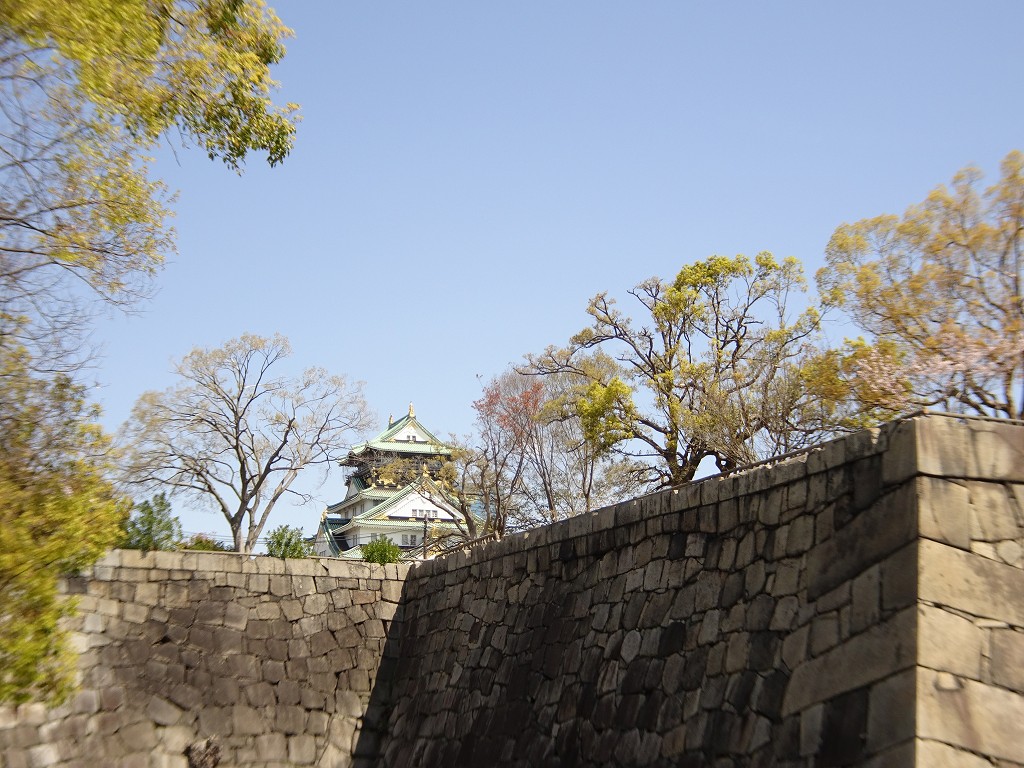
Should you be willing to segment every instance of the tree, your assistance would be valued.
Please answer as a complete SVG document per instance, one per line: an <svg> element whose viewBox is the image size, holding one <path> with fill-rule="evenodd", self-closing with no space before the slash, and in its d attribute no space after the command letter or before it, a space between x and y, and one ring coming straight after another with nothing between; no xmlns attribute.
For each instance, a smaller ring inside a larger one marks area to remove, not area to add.
<svg viewBox="0 0 1024 768"><path fill-rule="evenodd" d="M362 556L365 561L383 565L391 563L396 563L400 561L402 552L399 546L394 544L389 538L383 537L378 539L371 541L361 547Z"/></svg>
<svg viewBox="0 0 1024 768"><path fill-rule="evenodd" d="M543 403L534 415L528 454L529 474L526 492L533 506L539 508L538 500L543 500L551 520L583 513L632 497L643 489L635 480L641 467L637 462L615 456L606 441L609 433L588 433L577 407L592 382L570 371L558 372L541 377L516 370L517 375L543 387ZM614 369L614 361L598 352L585 359L580 358L577 364L591 371Z"/></svg>
<svg viewBox="0 0 1024 768"><path fill-rule="evenodd" d="M20 703L35 698L58 704L74 687L75 664L61 620L71 612L74 604L58 595L58 578L87 566L114 544L128 508L107 479L111 466L108 440L94 424L95 412L85 401L83 390L63 375L46 382L27 375L12 358L0 355L0 374L4 395L0 400L0 546L0 702Z"/></svg>
<svg viewBox="0 0 1024 768"><path fill-rule="evenodd" d="M816 275L825 301L840 306L869 338L847 342L844 370L853 395L866 407L890 413L925 406L938 406L956 412L1013 418L1024 418L1024 288L1022 282L1024 234L1024 155L1015 150L1002 161L1002 179L982 192L978 188L982 175L976 168L966 168L955 175L949 188L940 185L922 203L910 207L902 216L884 215L838 226L827 248L827 265Z"/></svg>
<svg viewBox="0 0 1024 768"><path fill-rule="evenodd" d="M639 488L625 468L629 465L582 436L579 418L567 412L565 403L574 399L571 374L537 377L511 368L484 384L482 397L472 404L477 416L473 435L450 441L453 446L452 460L443 468L439 479L453 498L462 518L457 521L462 537L470 539L520 530L591 510L631 495Z"/></svg>
<svg viewBox="0 0 1024 768"><path fill-rule="evenodd" d="M520 529L582 513L614 502L639 490L624 470L626 463L617 459L604 447L584 436L580 419L572 408L581 380L568 372L542 377L511 369L491 379L484 387L483 397L474 403L477 432L462 453L461 484L458 495L464 496L480 513L485 531L501 534L508 529Z"/></svg>
<svg viewBox="0 0 1024 768"><path fill-rule="evenodd" d="M174 134L238 170L250 151L265 151L272 166L287 156L294 135L295 105L275 106L270 97L275 86L268 69L282 58L288 29L258 0L0 0L0 344L17 337L43 367L77 365L82 328L82 285L107 302L125 307L147 291L149 280L173 244L166 190L149 176L147 155L161 138Z"/></svg>
<svg viewBox="0 0 1024 768"><path fill-rule="evenodd" d="M345 378L312 367L296 378L274 375L276 365L290 354L289 341L279 334L270 339L248 334L214 349L196 348L175 366L181 383L162 392L147 392L141 396L121 434L126 453L124 481L131 486L162 488L214 506L228 520L237 552L251 552L274 506L287 492L309 500L290 488L301 470L315 466L327 466L338 458L353 434L363 432L371 423L361 384L350 385Z"/></svg>
<svg viewBox="0 0 1024 768"><path fill-rule="evenodd" d="M841 422L838 404L831 400L817 373L821 358L815 347L821 316L813 306L794 314L789 307L793 296L806 291L801 266L793 257L780 262L767 252L754 258L717 256L683 267L672 283L652 277L629 291L645 312L645 324L637 328L604 292L592 298L587 309L594 323L573 337L566 348L551 348L529 359L530 370L544 374L572 374L584 382L573 404L587 440L632 457L656 462L647 466L646 479L651 485L676 487L691 481L704 459L713 459L720 471L803 447L830 435ZM606 349L614 365L595 366L586 353Z"/></svg>
<svg viewBox="0 0 1024 768"><path fill-rule="evenodd" d="M146 551L154 551L158 550L169 551L177 549L181 543L182 531L179 519L171 514L171 506L164 493L158 493L151 499L136 505L131 515L121 526L122 536L117 545L125 549L136 549Z"/></svg>
<svg viewBox="0 0 1024 768"><path fill-rule="evenodd" d="M301 529L285 525L281 525L271 531L267 538L267 555L272 557L287 558L302 558L309 557L312 553L312 548L304 539Z"/></svg>
<svg viewBox="0 0 1024 768"><path fill-rule="evenodd" d="M512 393L503 390L501 379L494 379L485 386L481 397L472 406L476 414L474 436L461 441L452 439L454 449L451 463L442 477L455 498L463 519L459 522L467 538L473 539L485 534L504 535L512 520L512 528L526 527L521 501L527 472L527 421L535 403L536 393L529 390Z"/></svg>
<svg viewBox="0 0 1024 768"><path fill-rule="evenodd" d="M36 696L56 700L68 691L71 667L59 620L71 607L56 597L58 575L86 565L116 540L126 508L104 478L110 467L106 441L76 379L89 356L87 313L99 302L125 308L147 293L151 278L174 243L166 189L149 175L149 151L162 139L174 134L238 170L249 151L265 151L272 165L283 160L294 135L294 106L275 107L268 67L280 59L287 30L259 0L0 0L0 421L0 496L5 500L0 513L0 698L17 701Z"/></svg>

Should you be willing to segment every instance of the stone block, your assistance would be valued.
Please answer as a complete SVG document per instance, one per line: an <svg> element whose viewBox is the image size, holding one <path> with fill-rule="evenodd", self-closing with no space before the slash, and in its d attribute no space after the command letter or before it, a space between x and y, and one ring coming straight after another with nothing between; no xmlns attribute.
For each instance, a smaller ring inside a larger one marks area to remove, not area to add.
<svg viewBox="0 0 1024 768"><path fill-rule="evenodd" d="M978 680L982 680L982 667L986 646L986 631L967 619L932 605L922 604L918 606L918 665L935 670L948 672Z"/></svg>
<svg viewBox="0 0 1024 768"><path fill-rule="evenodd" d="M1018 568L1024 568L1024 546L1017 541L1001 541L995 545L995 557L1003 562Z"/></svg>
<svg viewBox="0 0 1024 768"><path fill-rule="evenodd" d="M60 754L56 744L43 744L32 747L28 749L28 763L31 768L48 768L59 763L60 759Z"/></svg>
<svg viewBox="0 0 1024 768"><path fill-rule="evenodd" d="M783 716L794 714L815 703L825 701L848 691L874 683L911 666L916 662L916 609L911 607L896 614L883 624L877 625L821 655L796 665L787 688L783 704Z"/></svg>
<svg viewBox="0 0 1024 768"><path fill-rule="evenodd" d="M283 733L267 733L257 736L255 740L256 750L260 761L272 762L275 761L284 763L288 758L287 741Z"/></svg>
<svg viewBox="0 0 1024 768"><path fill-rule="evenodd" d="M1024 763L1024 741L1021 737L1021 725L1024 721L1024 695L1011 691L947 673L919 668L917 683L917 733L919 738L942 742L991 759Z"/></svg>
<svg viewBox="0 0 1024 768"><path fill-rule="evenodd" d="M146 606L156 606L160 601L160 585L153 582L144 582L136 585L134 597L135 601Z"/></svg>
<svg viewBox="0 0 1024 768"><path fill-rule="evenodd" d="M822 718L820 746L815 758L814 765L823 768L833 768L856 765L864 760L868 711L868 688L858 688L835 697L825 702Z"/></svg>
<svg viewBox="0 0 1024 768"><path fill-rule="evenodd" d="M158 743L156 728L152 722L146 721L141 721L126 726L120 729L118 733L133 750L152 750Z"/></svg>
<svg viewBox="0 0 1024 768"><path fill-rule="evenodd" d="M919 545L915 541L889 557L880 564L881 594L881 606L884 612L894 611L916 603L918 599L918 585L920 576L918 571Z"/></svg>
<svg viewBox="0 0 1024 768"><path fill-rule="evenodd" d="M915 736L916 722L915 708L916 686L916 670L912 667L878 682L871 686L869 696L866 741L867 754L877 754L892 746L911 739Z"/></svg>
<svg viewBox="0 0 1024 768"><path fill-rule="evenodd" d="M917 507L916 484L907 483L882 497L870 508L855 516L851 522L836 532L834 536L815 546L808 555L808 598L813 599L855 576L865 569L914 540L917 534Z"/></svg>
<svg viewBox="0 0 1024 768"><path fill-rule="evenodd" d="M1016 482L1024 482L1024 425L976 420L959 420L947 417L932 416L915 420L917 431L917 465L920 473L934 476Z"/></svg>
<svg viewBox="0 0 1024 768"><path fill-rule="evenodd" d="M919 518L918 524L920 536L966 550L970 549L971 535L970 494L965 483L947 478L919 477L916 481L918 492Z"/></svg>
<svg viewBox="0 0 1024 768"><path fill-rule="evenodd" d="M991 658L990 662L991 678L993 683L1024 694L1024 632L1019 630L1003 629L992 629L990 634L991 640Z"/></svg>
<svg viewBox="0 0 1024 768"><path fill-rule="evenodd" d="M245 630L248 621L249 609L235 602L230 602L225 607L223 622L225 626L233 630Z"/></svg>
<svg viewBox="0 0 1024 768"><path fill-rule="evenodd" d="M1024 523L1018 520L1007 489L1004 485L998 483L975 481L968 481L966 485L969 497L970 513L970 535L973 540L991 542L1017 539L1024 535Z"/></svg>
<svg viewBox="0 0 1024 768"><path fill-rule="evenodd" d="M146 715L157 724L163 726L171 726L177 724L181 718L182 711L179 707L167 700L159 696L152 696L146 709Z"/></svg>
<svg viewBox="0 0 1024 768"><path fill-rule="evenodd" d="M922 539L919 546L919 599L951 607L980 618L998 619L1019 626L1024 626L1024 571L1014 567L934 542Z"/></svg>
<svg viewBox="0 0 1024 768"><path fill-rule="evenodd" d="M881 616L881 566L873 566L862 573L853 580L850 619L850 631L855 634L877 623Z"/></svg>
<svg viewBox="0 0 1024 768"><path fill-rule="evenodd" d="M124 621L135 624L141 624L147 621L149 617L149 610L146 606L133 603L125 603L123 610L123 617Z"/></svg>
<svg viewBox="0 0 1024 768"><path fill-rule="evenodd" d="M916 765L926 768L992 768L992 763L988 760L944 743L928 740L919 740L916 744Z"/></svg>
<svg viewBox="0 0 1024 768"><path fill-rule="evenodd" d="M259 709L243 705L235 705L230 708L231 714L232 731L238 735L251 736L263 734L268 731L268 724L261 715Z"/></svg>
<svg viewBox="0 0 1024 768"><path fill-rule="evenodd" d="M915 762L915 741L911 739L870 757L862 763L862 768L906 768L921 764Z"/></svg>
<svg viewBox="0 0 1024 768"><path fill-rule="evenodd" d="M810 651L812 656L817 656L836 646L839 641L839 624L837 611L816 617L810 625Z"/></svg>

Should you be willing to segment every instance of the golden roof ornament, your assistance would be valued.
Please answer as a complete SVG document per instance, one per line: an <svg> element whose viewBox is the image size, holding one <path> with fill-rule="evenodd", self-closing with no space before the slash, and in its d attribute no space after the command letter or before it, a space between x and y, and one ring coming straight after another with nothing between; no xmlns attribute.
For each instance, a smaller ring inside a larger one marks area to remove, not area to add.
<svg viewBox="0 0 1024 768"><path fill-rule="evenodd" d="M408 415L410 418L414 418L415 414L413 404L414 403L410 402L409 407Z"/></svg>

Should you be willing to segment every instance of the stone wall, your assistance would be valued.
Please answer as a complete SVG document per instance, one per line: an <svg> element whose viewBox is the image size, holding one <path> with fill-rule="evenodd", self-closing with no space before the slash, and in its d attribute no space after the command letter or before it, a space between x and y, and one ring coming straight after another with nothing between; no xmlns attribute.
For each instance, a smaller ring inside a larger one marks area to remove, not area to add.
<svg viewBox="0 0 1024 768"><path fill-rule="evenodd" d="M87 577L71 579L65 588L77 596L76 641L80 649L81 690L69 703L50 711L39 705L22 706L18 711L0 709L0 768L59 766L146 768L187 768L186 749L212 736L220 749L222 766L371 765L376 749L376 729L381 713L370 707L370 692L386 659L384 648L408 566L246 557L232 554L113 551Z"/></svg>
<svg viewBox="0 0 1024 768"><path fill-rule="evenodd" d="M115 552L67 589L79 593L83 692L57 711L32 706L0 711L0 768L59 765L186 768L185 747L213 736L223 748L222 766L602 766L933 766L1024 767L1024 425L931 416L902 421L757 468L651 496L410 568L218 555Z"/></svg>
<svg viewBox="0 0 1024 768"><path fill-rule="evenodd" d="M1024 426L929 416L865 432L765 467L644 498L413 569L406 583L404 624L382 764L386 766L557 766L638 765L693 766L967 766L1024 764L1024 563Z"/></svg>

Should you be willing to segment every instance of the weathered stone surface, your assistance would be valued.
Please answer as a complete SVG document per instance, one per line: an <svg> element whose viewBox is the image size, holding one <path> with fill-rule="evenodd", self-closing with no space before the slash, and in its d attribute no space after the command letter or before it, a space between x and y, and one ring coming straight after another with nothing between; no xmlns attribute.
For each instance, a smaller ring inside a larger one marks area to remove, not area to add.
<svg viewBox="0 0 1024 768"><path fill-rule="evenodd" d="M917 438L917 468L920 473L940 477L956 477L994 481L1024 482L1024 425L984 421L958 422L952 419L915 419Z"/></svg>
<svg viewBox="0 0 1024 768"><path fill-rule="evenodd" d="M916 504L916 486L912 483L906 483L878 500L874 506L856 516L850 524L842 528L831 538L814 547L808 557L808 597L812 599L855 577L858 573L914 540L917 534Z"/></svg>
<svg viewBox="0 0 1024 768"><path fill-rule="evenodd" d="M0 751L6 768L53 760L54 765L184 766L183 750L194 741L213 735L224 750L222 764L266 768L300 765L339 766L605 765L760 766L978 766L979 754L1014 766L1011 722L1021 721L1022 482L1016 482L1020 427L927 417L864 432L785 461L659 494L420 565L386 566L315 559L296 561L204 553L112 553L86 577L65 580L85 614L74 624L82 654L83 693L65 708L0 712ZM931 676L930 700L923 698L921 676Z"/></svg>
<svg viewBox="0 0 1024 768"><path fill-rule="evenodd" d="M1020 763L1024 763L1024 742L1021 738L1021 725L1024 721L1024 695L961 677L921 668L919 672L917 684L917 732L919 737L957 746L979 755Z"/></svg>
<svg viewBox="0 0 1024 768"><path fill-rule="evenodd" d="M868 713L865 745L869 754L880 754L890 747L914 738L916 731L916 668L910 668L871 685L869 692Z"/></svg>
<svg viewBox="0 0 1024 768"><path fill-rule="evenodd" d="M919 545L919 595L922 600L948 606L981 618L996 618L1024 627L1024 572L1020 569L931 541L922 540Z"/></svg>
<svg viewBox="0 0 1024 768"><path fill-rule="evenodd" d="M919 501L919 531L921 536L965 550L970 550L971 537L970 493L966 483L960 480L932 477L918 477L917 482Z"/></svg>
<svg viewBox="0 0 1024 768"><path fill-rule="evenodd" d="M938 607L929 605L919 605L918 610L918 664L931 669L949 672L976 680L982 680L982 666L987 644L986 632L969 620Z"/></svg>
<svg viewBox="0 0 1024 768"><path fill-rule="evenodd" d="M991 652L990 667L992 680L994 684L1006 687L1018 692L1024 694L1024 631L999 628L991 630Z"/></svg>
<svg viewBox="0 0 1024 768"><path fill-rule="evenodd" d="M794 671L787 689L783 709L783 715L795 714L810 705L880 680L915 664L917 636L916 609L910 608L902 611L887 621L868 630L826 653L799 665Z"/></svg>
<svg viewBox="0 0 1024 768"><path fill-rule="evenodd" d="M992 768L992 763L988 760L979 756L937 741L925 740L919 740L916 745L916 764L922 768Z"/></svg>

